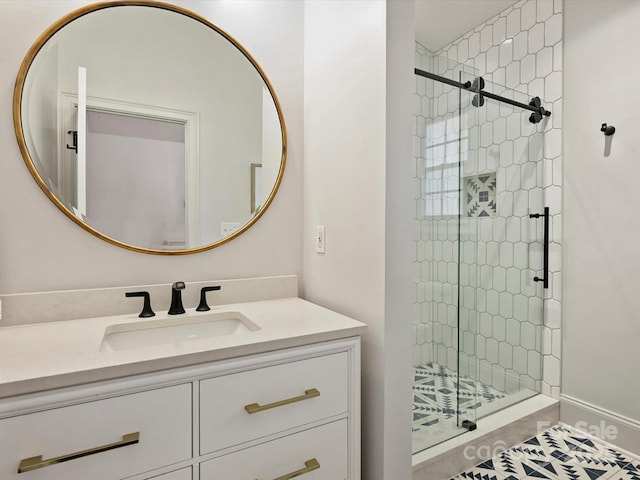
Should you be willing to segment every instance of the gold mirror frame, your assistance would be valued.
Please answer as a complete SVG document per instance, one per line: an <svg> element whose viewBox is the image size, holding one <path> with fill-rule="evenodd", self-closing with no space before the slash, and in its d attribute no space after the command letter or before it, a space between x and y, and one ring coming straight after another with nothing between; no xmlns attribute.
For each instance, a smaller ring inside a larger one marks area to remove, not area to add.
<svg viewBox="0 0 640 480"><path fill-rule="evenodd" d="M28 51L19 69L14 90L13 103L13 119L15 133L20 150L27 167L36 182L50 200L68 217L84 229L99 238L119 247L138 252L159 255L180 255L202 252L225 244L248 230L264 213L270 205L278 190L284 173L287 152L286 129L281 107L272 85L262 69L248 51L229 34L198 14L178 6L152 0L113 0L91 4L73 11L57 21L41 34ZM250 219L247 223L231 234L215 242L194 248L178 250L163 250L140 247L123 242L104 234L82 221L59 199L49 189L35 166L25 140L22 118L22 97L26 78L33 61L43 46L61 29L75 20L90 13L113 7L123 6L143 6L171 11L188 17L207 26L227 40L243 54L256 70L262 79L272 98L277 112L281 130L282 152L279 171L272 190L262 206Z"/></svg>

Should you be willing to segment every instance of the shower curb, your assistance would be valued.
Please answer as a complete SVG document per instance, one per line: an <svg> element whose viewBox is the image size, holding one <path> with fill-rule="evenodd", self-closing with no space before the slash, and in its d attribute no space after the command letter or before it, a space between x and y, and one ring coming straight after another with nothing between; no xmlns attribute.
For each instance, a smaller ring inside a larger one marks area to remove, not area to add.
<svg viewBox="0 0 640 480"><path fill-rule="evenodd" d="M505 425L497 427L483 435L479 436L425 460L413 465L413 480L448 480L464 470L474 466L483 461L534 436L553 425L558 424L560 416L560 403L555 399L550 405L544 406L524 416ZM483 424L491 418L499 418L506 415L505 410L478 421L478 432L482 432ZM422 454L414 454L414 459L419 458ZM461 437L452 440L458 442ZM452 441L442 443L443 446Z"/></svg>

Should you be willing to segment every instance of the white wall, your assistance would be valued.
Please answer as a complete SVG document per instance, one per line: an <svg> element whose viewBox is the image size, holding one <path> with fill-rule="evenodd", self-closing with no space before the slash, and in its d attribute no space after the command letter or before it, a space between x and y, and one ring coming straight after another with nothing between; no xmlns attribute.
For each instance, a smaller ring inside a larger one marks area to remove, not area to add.
<svg viewBox="0 0 640 480"><path fill-rule="evenodd" d="M91 2L83 1L9 0L0 2L0 42L11 47L0 50L0 111L4 112L5 121L0 124L1 165L3 173L0 177L0 265L0 293L9 293L159 283L300 273L302 266L302 128L303 2L248 0L244 1L210 0L174 2L204 16L236 38L254 57L269 77L281 102L288 131L288 151L287 166L279 192L267 213L247 232L231 242L213 250L195 255L167 257L134 253L106 243L81 229L61 213L40 191L22 161L10 120L14 82L22 60L29 47L48 26L70 11Z"/></svg>
<svg viewBox="0 0 640 480"><path fill-rule="evenodd" d="M369 327L363 338L363 478L370 480L410 478L411 330L410 214L411 210L411 103L413 45L413 2L389 2L353 0L330 2L310 0L305 3L305 89L304 118L305 124L304 217L304 297L365 322ZM316 255L314 241L316 225L326 226L326 254Z"/></svg>
<svg viewBox="0 0 640 480"><path fill-rule="evenodd" d="M415 81L414 68L414 32L406 26L414 24L415 11L413 2L387 2L387 27L386 78L387 84L386 107L386 209L385 334L385 449L384 480L404 479L411 465L411 435L407 434L412 423L413 385L414 377L411 363L413 338L411 326L413 314L412 298L413 234L412 208L414 203L412 189L413 149L412 132L414 108L412 89Z"/></svg>
<svg viewBox="0 0 640 480"><path fill-rule="evenodd" d="M133 245L143 245L159 249L166 248L166 242L178 242L179 248L185 248L185 158L184 127L179 124L100 113L89 111L87 117L87 138L86 147L88 160L86 170L86 223L107 235ZM155 133L144 131L156 127ZM159 134L166 136L159 138L152 138Z"/></svg>
<svg viewBox="0 0 640 480"><path fill-rule="evenodd" d="M384 451L382 418L384 406L384 313L385 193L385 6L383 2L367 1L322 2L309 0L305 3L304 188L304 296L309 300L354 317L369 324L363 342L363 478L381 479ZM314 239L315 225L324 225L326 229L326 255L316 255Z"/></svg>
<svg viewBox="0 0 640 480"><path fill-rule="evenodd" d="M24 91L24 98L29 97L28 108L35 113L28 121L25 130L25 143L36 146L33 153L34 164L42 173L43 178L52 179L52 185L57 187L58 159L58 136L57 125L58 121L57 94L59 87L58 71L59 59L59 50L57 45L51 45L39 66L43 77L49 81L33 85L25 84Z"/></svg>
<svg viewBox="0 0 640 480"><path fill-rule="evenodd" d="M589 409L608 422L619 422L628 428L633 439L626 447L637 452L640 444L640 389L637 354L640 333L640 231L637 210L638 180L640 176L640 137L638 133L638 86L640 82L640 67L637 61L637 49L640 44L640 2L619 0L566 0L565 5L565 103L564 136L565 153L564 188L564 304L562 378L563 419L568 419L568 412L577 408L582 412L570 418L580 418ZM603 155L605 139L599 128L605 122L616 127L609 158ZM624 447L621 438L613 441Z"/></svg>

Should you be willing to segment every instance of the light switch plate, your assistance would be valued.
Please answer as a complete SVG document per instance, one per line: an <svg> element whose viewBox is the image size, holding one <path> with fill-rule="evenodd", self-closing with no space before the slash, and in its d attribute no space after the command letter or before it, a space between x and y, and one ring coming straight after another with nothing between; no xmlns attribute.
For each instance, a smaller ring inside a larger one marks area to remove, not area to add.
<svg viewBox="0 0 640 480"><path fill-rule="evenodd" d="M240 223L234 222L221 222L220 227L220 233L222 237L226 237L230 235L240 228Z"/></svg>
<svg viewBox="0 0 640 480"><path fill-rule="evenodd" d="M317 226L316 229L316 253L319 254L325 254L325 226Z"/></svg>

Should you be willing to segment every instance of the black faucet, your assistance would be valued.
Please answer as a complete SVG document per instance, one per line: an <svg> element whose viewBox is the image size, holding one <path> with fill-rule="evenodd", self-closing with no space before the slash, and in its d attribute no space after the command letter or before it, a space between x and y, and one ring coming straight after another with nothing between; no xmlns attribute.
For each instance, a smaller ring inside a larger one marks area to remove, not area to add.
<svg viewBox="0 0 640 480"><path fill-rule="evenodd" d="M211 309L207 303L206 298L206 293L210 291L216 291L221 290L221 286L206 286L201 289L200 302L197 308L196 307L196 311L208 311Z"/></svg>
<svg viewBox="0 0 640 480"><path fill-rule="evenodd" d="M144 301L143 308L141 312L138 316L142 318L151 317L156 316L152 309L150 301L150 296L149 292L143 291L139 291L137 292L126 292L125 295L127 297L144 297Z"/></svg>
<svg viewBox="0 0 640 480"><path fill-rule="evenodd" d="M185 282L179 281L172 284L172 292L171 305L168 311L168 315L173 315L184 314L185 310L182 303L181 291L185 288Z"/></svg>

